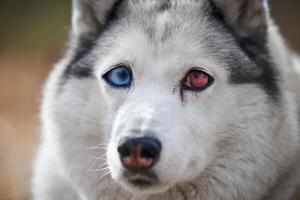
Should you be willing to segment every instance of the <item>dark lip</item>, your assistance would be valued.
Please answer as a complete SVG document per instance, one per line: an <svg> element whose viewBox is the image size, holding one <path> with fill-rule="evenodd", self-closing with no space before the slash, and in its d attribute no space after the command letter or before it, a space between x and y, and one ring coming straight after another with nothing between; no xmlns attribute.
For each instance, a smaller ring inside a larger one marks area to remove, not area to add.
<svg viewBox="0 0 300 200"><path fill-rule="evenodd" d="M155 185L159 183L159 180L157 176L154 172L148 171L150 172L139 172L125 171L124 174L124 176L129 183L135 186L142 188L149 187Z"/></svg>

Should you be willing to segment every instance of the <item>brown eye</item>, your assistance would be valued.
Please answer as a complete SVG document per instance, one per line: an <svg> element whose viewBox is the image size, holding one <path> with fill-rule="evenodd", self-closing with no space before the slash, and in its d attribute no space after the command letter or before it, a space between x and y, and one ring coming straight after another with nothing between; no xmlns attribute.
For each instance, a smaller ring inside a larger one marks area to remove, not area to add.
<svg viewBox="0 0 300 200"><path fill-rule="evenodd" d="M183 81L182 85L183 89L188 90L196 91L200 91L205 89L210 86L213 82L213 78L208 74L207 73L200 70L191 70L186 76Z"/></svg>

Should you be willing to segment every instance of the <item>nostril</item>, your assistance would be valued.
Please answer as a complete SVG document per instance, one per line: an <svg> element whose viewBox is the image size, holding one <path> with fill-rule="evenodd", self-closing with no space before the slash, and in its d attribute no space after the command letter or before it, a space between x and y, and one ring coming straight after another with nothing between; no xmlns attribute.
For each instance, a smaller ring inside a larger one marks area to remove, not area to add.
<svg viewBox="0 0 300 200"><path fill-rule="evenodd" d="M160 148L161 148L159 143L155 141L149 141L145 143L143 147L142 145L141 152L141 157L145 158L149 158L156 159L158 157L160 152Z"/></svg>
<svg viewBox="0 0 300 200"><path fill-rule="evenodd" d="M141 157L146 158L150 158L154 159L156 157L157 153L158 152L154 149L149 148L146 148L142 149L141 153Z"/></svg>
<svg viewBox="0 0 300 200"><path fill-rule="evenodd" d="M118 147L118 151L121 156L124 157L129 157L131 155L131 151L130 146L126 145L122 145Z"/></svg>

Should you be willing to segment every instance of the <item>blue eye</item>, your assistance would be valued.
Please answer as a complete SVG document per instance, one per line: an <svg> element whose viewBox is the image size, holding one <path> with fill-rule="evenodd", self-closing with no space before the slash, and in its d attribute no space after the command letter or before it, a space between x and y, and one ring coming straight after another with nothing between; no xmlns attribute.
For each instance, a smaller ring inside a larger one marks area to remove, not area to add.
<svg viewBox="0 0 300 200"><path fill-rule="evenodd" d="M130 87L132 80L132 74L130 70L126 67L120 66L117 67L112 69L105 74L103 75L103 79L110 85L113 87L118 88L126 88Z"/></svg>

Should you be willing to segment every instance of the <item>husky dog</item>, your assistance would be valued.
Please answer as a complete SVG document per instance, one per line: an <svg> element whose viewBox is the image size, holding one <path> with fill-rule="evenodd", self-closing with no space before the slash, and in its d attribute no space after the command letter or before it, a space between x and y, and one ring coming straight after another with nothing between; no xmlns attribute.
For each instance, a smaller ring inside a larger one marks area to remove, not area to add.
<svg viewBox="0 0 300 200"><path fill-rule="evenodd" d="M300 63L297 57L288 50L269 14L267 2L260 0L79 0L73 0L73 13L70 46L66 56L53 70L45 88L42 110L42 139L34 169L33 186L33 199L38 200L265 200L285 200L291 197L299 181L299 149Z"/></svg>

